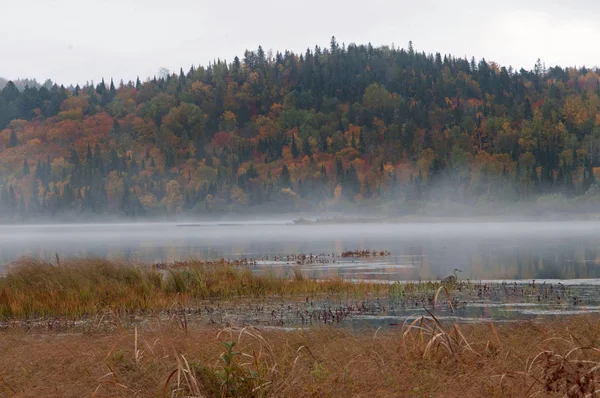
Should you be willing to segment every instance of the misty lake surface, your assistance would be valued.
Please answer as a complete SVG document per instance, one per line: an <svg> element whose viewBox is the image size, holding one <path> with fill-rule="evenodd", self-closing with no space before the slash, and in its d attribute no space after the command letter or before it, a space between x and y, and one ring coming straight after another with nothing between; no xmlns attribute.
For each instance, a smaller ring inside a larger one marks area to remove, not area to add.
<svg viewBox="0 0 600 398"><path fill-rule="evenodd" d="M290 219L274 221L100 224L10 225L0 226L0 273L21 256L55 262L57 253L61 259L99 257L136 263L167 262L195 259L245 259L258 261L252 268L257 272L273 272L279 275L291 275L294 267L308 277L319 279L338 278L387 282L438 280L453 273L454 268L460 268L459 279L495 284L499 293L488 293L486 299L479 299L475 288L466 305L452 314L438 314L441 318L448 316L461 321L488 319L503 320L557 316L600 311L600 222L416 222L406 223L296 224ZM366 323L377 326L401 321L417 311L425 312L421 304L408 309L388 302L386 311L360 314L347 321L353 326ZM331 255L354 250L390 251L390 255L364 258L336 258L320 264L298 264L287 256L297 254ZM506 299L506 293L520 285L531 284L535 279L533 295ZM556 287L547 299L539 298L548 286Z"/></svg>
<svg viewBox="0 0 600 398"><path fill-rule="evenodd" d="M334 263L295 266L311 278L340 278L394 281L439 279L452 274L455 268L462 270L459 279L484 280L547 280L562 279L591 280L600 278L600 222L444 222L329 224L294 225L291 219L279 221L175 223L28 225L0 225L0 268L24 256L55 262L55 252L62 258L98 257L134 262L168 262L190 259L245 258L258 260L257 269L270 268L282 273L296 263L281 257L288 255L340 253L349 250L388 250L391 256L361 259L339 259Z"/></svg>

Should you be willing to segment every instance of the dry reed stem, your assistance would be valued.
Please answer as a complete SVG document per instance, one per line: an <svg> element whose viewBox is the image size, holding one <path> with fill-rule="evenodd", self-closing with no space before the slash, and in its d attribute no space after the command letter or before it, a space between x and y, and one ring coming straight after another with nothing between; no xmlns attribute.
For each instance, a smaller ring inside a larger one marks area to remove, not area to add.
<svg viewBox="0 0 600 398"><path fill-rule="evenodd" d="M170 397L189 396L220 397L223 393L218 373L224 368L222 342L235 342L239 355L236 360L238 396L270 397L275 396L409 396L420 395L437 397L454 396L472 397L491 396L558 396L591 397L597 395L600 365L600 331L593 328L598 322L594 315L562 321L494 325L495 333L486 325L446 325L429 316L410 320L402 329L386 328L353 334L336 328L326 327L295 331L269 330L251 327L221 329L189 327L187 332L167 324L107 333L71 333L4 331L0 335L0 396L14 397L129 396L149 397L154 396ZM495 350L489 350L490 333L494 333ZM389 350L400 338L402 350ZM250 371L260 374L252 379Z"/></svg>

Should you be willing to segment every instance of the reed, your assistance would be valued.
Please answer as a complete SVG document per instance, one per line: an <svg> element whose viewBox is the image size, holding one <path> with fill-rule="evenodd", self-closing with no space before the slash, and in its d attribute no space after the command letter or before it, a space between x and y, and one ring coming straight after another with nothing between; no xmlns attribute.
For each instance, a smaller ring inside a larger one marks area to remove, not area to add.
<svg viewBox="0 0 600 398"><path fill-rule="evenodd" d="M202 300L223 300L235 298L292 297L335 294L358 298L372 295L385 296L397 290L398 286L365 282L355 283L338 279L317 281L306 278L297 270L289 277L278 277L271 273L259 274L253 273L248 267L234 265L226 261L212 262L192 261L178 264L174 267L120 263L97 259L81 260L63 260L59 266L30 259L23 259L11 266L7 274L0 278L0 320L58 317L77 319L106 312L144 313L166 310L174 306L185 307L197 306ZM403 290L414 291L414 287L404 285Z"/></svg>
<svg viewBox="0 0 600 398"><path fill-rule="evenodd" d="M78 396L111 397L278 397L282 396L311 397L364 396L485 397L595 397L600 389L600 321L592 315L561 320L492 325L484 323L468 325L445 324L429 314L399 327L357 332L332 327L286 330L281 329L192 327L185 330L170 322L149 324L142 328L82 333L26 332L20 329L2 331L0 338L0 397L74 397Z"/></svg>

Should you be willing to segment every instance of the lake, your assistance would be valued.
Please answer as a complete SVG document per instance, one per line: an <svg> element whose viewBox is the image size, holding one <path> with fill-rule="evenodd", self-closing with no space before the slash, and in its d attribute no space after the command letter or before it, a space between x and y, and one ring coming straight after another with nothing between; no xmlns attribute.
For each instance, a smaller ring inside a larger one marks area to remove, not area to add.
<svg viewBox="0 0 600 398"><path fill-rule="evenodd" d="M570 279L583 280L600 278L600 222L492 222L446 223L424 222L420 223L324 224L294 225L290 219L273 222L210 222L194 224L178 223L80 224L0 226L0 268L24 255L54 262L56 252L61 258L98 257L135 262L167 262L190 259L241 258L257 259L257 270L271 269L284 273L295 261L286 261L284 256L301 253L329 254L358 249L388 250L391 256L362 259L340 259L323 264L295 266L310 277L384 280L389 281L438 279L452 274L455 268L460 269L459 278L477 280L541 280Z"/></svg>
<svg viewBox="0 0 600 398"><path fill-rule="evenodd" d="M471 280L474 286L458 293L457 301L466 303L451 313L442 309L439 318L450 317L458 321L509 320L559 316L589 312L600 312L600 222L438 222L334 224L294 224L291 219L272 222L243 222L85 224L0 226L0 271L20 257L26 256L55 262L57 253L61 259L72 258L99 257L136 263L169 262L190 259L247 259L257 261L252 267L256 272L273 272L279 275L291 275L293 267L308 277L317 279L338 278L386 282L436 280L452 274L454 269L460 269L458 280ZM356 312L342 323L354 327L364 325L377 326L400 322L415 314L425 314L426 303L394 298L379 298L370 306L385 306L385 312L375 309L364 312ZM355 250L389 251L389 255L363 258L341 258L339 253ZM287 319L286 324L299 323L298 308L294 307L274 320L269 318L263 323L268 324ZM343 308L349 304L341 299L337 302L320 302L303 311L320 311L326 308ZM291 256L298 254L319 255L323 261L311 264L298 264ZM242 323L247 321L248 314L243 311L238 314ZM494 286L486 291L478 283ZM226 309L230 315L240 308Z"/></svg>

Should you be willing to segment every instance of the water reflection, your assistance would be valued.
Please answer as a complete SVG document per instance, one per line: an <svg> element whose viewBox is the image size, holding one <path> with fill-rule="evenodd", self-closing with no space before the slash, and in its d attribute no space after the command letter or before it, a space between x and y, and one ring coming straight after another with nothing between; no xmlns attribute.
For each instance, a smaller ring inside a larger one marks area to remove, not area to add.
<svg viewBox="0 0 600 398"><path fill-rule="evenodd" d="M137 262L177 261L193 258L207 259L224 258L252 258L261 260L257 270L273 269L280 273L285 273L295 266L308 276L315 278L331 278L335 277L376 280L415 280L438 279L451 274L454 268L462 269L460 278L481 279L589 279L600 278L600 223L479 223L316 225L251 224L223 225L208 223L187 228L171 224L71 225L31 226L0 226L0 266L8 264L23 255L53 261L56 252L61 258L76 257L99 257ZM274 256L299 253L333 253L358 249L390 250L391 257L348 260L312 265L298 265L284 261L272 262Z"/></svg>

